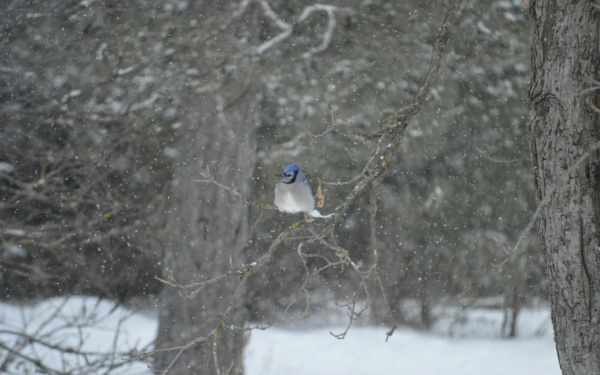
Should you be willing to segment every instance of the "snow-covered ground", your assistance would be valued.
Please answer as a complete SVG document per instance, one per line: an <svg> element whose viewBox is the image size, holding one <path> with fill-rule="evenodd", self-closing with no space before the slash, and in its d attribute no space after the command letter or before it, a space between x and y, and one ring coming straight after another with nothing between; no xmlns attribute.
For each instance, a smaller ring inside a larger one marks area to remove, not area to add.
<svg viewBox="0 0 600 375"><path fill-rule="evenodd" d="M496 339L486 339L450 338L402 329L398 330L386 344L384 340L386 329L358 327L352 330L344 340L337 340L328 334L329 330L321 329L304 332L293 332L282 330L275 330L253 333L246 355L245 364L249 375L293 374L364 375L370 374L445 375L560 375L553 342L545 338L508 340Z"/></svg>
<svg viewBox="0 0 600 375"><path fill-rule="evenodd" d="M247 375L314 374L375 374L379 375L392 374L425 375L431 374L546 375L560 374L547 309L524 310L520 317L518 327L521 334L519 338L510 340L498 338L502 315L499 311L479 309L468 312L463 323L453 325L451 316L439 320L432 334L400 327L386 344L385 339L386 328L368 327L353 327L344 340L338 340L329 334L343 331L344 327L337 325L328 327L321 324L318 329L304 325L293 328L274 328L264 331L252 331L246 352L245 365ZM0 305L0 343L12 347L16 342L16 336L5 332L25 330L28 334L43 337L54 344L75 347L80 350L92 352L108 350L117 345L123 352L135 348L142 349L153 341L157 326L156 318L146 314L132 312L122 307L115 308L112 302L90 297L53 298L32 306ZM50 366L60 369L66 359L43 345L37 344L22 352L30 356L37 356ZM114 370L119 374L151 374L144 363L137 363ZM13 373L26 373L23 367L16 368L18 360L13 363ZM8 353L0 349L0 364ZM121 363L121 358L114 358L114 363Z"/></svg>

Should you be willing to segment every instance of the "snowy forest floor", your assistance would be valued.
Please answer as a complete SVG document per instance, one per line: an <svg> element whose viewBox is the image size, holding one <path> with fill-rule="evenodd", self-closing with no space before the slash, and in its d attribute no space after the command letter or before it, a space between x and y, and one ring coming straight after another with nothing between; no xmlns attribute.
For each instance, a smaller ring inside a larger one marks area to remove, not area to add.
<svg viewBox="0 0 600 375"><path fill-rule="evenodd" d="M501 310L481 309L469 310L456 325L456 312L450 311L438 321L430 333L402 327L385 343L386 327L353 326L344 340L337 340L328 332L341 333L345 328L341 320L310 318L320 322L318 326L303 323L292 327L271 328L265 331L252 331L245 355L245 367L247 375L304 374L382 374L426 375L430 374L461 375L477 374L544 375L560 374L549 316L548 308L523 309L518 321L519 338L503 339L499 337L502 315ZM42 337L48 342L89 351L109 351L113 346L124 352L136 348L140 350L149 349L156 332L158 319L152 314L134 312L122 307L115 307L113 302L92 297L55 298L31 305L0 304L0 343L11 346L17 344L16 335L7 332L21 332ZM21 351L29 356L37 357L47 365L59 369L65 366L77 367L78 360L68 355L60 355L54 350L39 344L28 343ZM152 374L144 363L134 363L114 370L114 374ZM15 359L10 368L17 373L24 373L25 364ZM116 364L122 363L120 355L110 359ZM7 354L0 351L0 364Z"/></svg>

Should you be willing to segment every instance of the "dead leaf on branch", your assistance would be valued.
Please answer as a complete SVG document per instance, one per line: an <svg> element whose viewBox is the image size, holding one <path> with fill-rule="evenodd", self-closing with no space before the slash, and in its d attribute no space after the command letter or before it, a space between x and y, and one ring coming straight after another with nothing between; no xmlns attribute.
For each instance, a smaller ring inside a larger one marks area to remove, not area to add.
<svg viewBox="0 0 600 375"><path fill-rule="evenodd" d="M321 181L319 178L319 183L316 194L318 199L317 204L316 204L318 208L322 208L324 206L324 202L325 198L323 193L322 192L322 186Z"/></svg>

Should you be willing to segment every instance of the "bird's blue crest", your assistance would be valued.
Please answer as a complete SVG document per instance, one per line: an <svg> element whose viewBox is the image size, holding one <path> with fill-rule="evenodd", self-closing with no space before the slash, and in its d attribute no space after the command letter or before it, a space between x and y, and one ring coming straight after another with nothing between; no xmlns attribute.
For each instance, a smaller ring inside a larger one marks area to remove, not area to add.
<svg viewBox="0 0 600 375"><path fill-rule="evenodd" d="M289 165L284 169L283 174L291 174L296 173L298 172L300 168L300 164L298 163L293 163Z"/></svg>

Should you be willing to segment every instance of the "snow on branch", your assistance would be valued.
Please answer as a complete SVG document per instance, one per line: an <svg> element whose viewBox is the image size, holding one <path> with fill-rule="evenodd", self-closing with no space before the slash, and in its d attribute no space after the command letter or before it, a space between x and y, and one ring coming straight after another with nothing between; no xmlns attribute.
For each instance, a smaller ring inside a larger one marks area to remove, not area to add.
<svg viewBox="0 0 600 375"><path fill-rule="evenodd" d="M333 10L327 10L327 14L329 19L327 29L323 36L323 40L322 44L317 47L313 47L307 52L303 54L303 58L307 59L311 57L315 54L321 52L325 50L330 46L334 31L337 24L334 14Z"/></svg>
<svg viewBox="0 0 600 375"><path fill-rule="evenodd" d="M331 5L321 4L315 4L305 8L297 19L292 23L286 22L277 15L266 0L260 0L260 4L265 16L273 22L281 31L279 34L265 42L256 48L255 53L260 55L268 51L276 45L290 37L294 28L294 24L298 24L304 22L315 12L325 12L328 17L328 25L323 37L322 43L317 47L313 47L302 55L303 58L307 59L318 53L327 49L330 45L333 38L333 34L337 25L335 14L340 13L353 14L354 10L350 8L339 7Z"/></svg>
<svg viewBox="0 0 600 375"><path fill-rule="evenodd" d="M284 21L280 18L277 15L273 10L268 2L264 0L263 0L259 2L261 3L260 4L263 9L266 16L276 24L276 26L282 30L287 30L292 27L290 24Z"/></svg>

